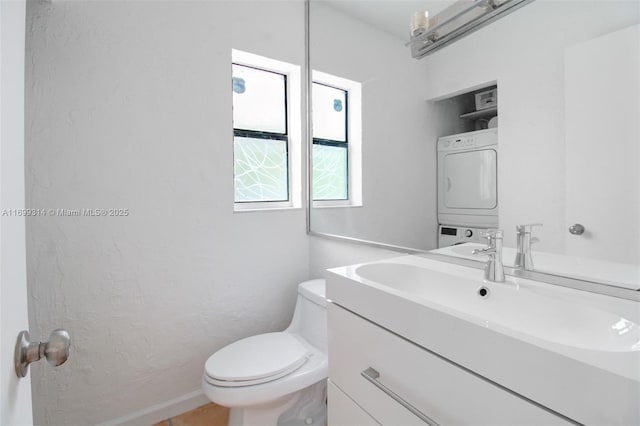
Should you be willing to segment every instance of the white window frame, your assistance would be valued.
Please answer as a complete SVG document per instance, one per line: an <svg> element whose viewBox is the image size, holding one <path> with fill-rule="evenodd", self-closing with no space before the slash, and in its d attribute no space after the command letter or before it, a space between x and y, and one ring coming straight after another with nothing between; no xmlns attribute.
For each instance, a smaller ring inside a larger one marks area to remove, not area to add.
<svg viewBox="0 0 640 426"><path fill-rule="evenodd" d="M234 195L234 212L241 212L290 209L302 209L302 127L301 104L301 70L300 66L243 51L232 49L232 63L242 65L286 75L287 84L286 93L287 97L288 151L288 184L289 192L288 201L235 202L235 192Z"/></svg>
<svg viewBox="0 0 640 426"><path fill-rule="evenodd" d="M350 80L319 71L312 70L312 82L334 87L347 92L348 105L346 118L347 122L348 176L348 199L344 200L312 200L312 207L319 208L360 207L363 205L362 186L362 92L361 83ZM313 146L309 150L312 157ZM312 182L313 169L310 174ZM313 145L313 137L310 143ZM310 197L313 197L311 190Z"/></svg>

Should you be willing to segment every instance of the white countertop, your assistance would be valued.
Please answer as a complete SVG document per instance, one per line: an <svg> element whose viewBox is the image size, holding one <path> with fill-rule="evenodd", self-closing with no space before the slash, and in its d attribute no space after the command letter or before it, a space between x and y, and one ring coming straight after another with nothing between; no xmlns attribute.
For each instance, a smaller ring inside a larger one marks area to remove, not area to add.
<svg viewBox="0 0 640 426"><path fill-rule="evenodd" d="M606 423L625 424L631 417L636 425L640 422L640 343L636 341L640 319L640 303L633 301L566 288L519 278L507 277L507 283L483 283L483 271L417 256L402 256L381 261L335 268L327 271L327 297L334 302L448 359L522 395L583 423L600 424ZM490 290L490 297L482 298L475 293L482 284ZM612 330L620 335L607 339Z"/></svg>

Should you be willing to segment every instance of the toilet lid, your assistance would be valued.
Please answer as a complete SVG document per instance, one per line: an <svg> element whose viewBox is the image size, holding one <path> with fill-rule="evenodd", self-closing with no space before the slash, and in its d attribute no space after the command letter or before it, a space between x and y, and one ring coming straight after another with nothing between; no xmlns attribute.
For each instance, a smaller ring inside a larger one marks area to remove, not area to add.
<svg viewBox="0 0 640 426"><path fill-rule="evenodd" d="M281 332L275 332L253 336L240 340L225 347L213 354L207 361L205 365L205 372L212 383L224 386L238 386L261 383L281 377L293 371L306 362L309 351L293 334Z"/></svg>

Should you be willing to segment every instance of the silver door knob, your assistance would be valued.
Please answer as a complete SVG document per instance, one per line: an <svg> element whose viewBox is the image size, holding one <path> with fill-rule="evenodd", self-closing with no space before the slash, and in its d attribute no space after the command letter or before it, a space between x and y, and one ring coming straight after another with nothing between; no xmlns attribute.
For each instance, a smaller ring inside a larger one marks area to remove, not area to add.
<svg viewBox="0 0 640 426"><path fill-rule="evenodd" d="M44 356L53 367L61 365L67 360L69 356L71 340L68 331L61 329L56 329L51 333L47 342L31 342L28 331L20 331L16 342L14 360L16 373L19 378L25 377L28 371L29 364L39 360Z"/></svg>
<svg viewBox="0 0 640 426"><path fill-rule="evenodd" d="M574 224L569 227L569 232L574 235L581 235L585 232L585 228L583 225L579 224Z"/></svg>

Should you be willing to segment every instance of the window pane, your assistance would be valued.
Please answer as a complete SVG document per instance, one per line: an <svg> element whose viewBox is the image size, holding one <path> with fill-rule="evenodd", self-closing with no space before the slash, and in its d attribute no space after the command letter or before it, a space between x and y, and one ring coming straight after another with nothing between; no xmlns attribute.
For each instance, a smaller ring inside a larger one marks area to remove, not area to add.
<svg viewBox="0 0 640 426"><path fill-rule="evenodd" d="M344 200L348 199L348 176L347 155L348 151L347 147L322 145L313 143L313 169L312 198L315 200Z"/></svg>
<svg viewBox="0 0 640 426"><path fill-rule="evenodd" d="M346 142L346 112L347 108L346 101L346 91L327 86L317 83L313 83L312 102L313 118L313 137L316 138Z"/></svg>
<svg viewBox="0 0 640 426"><path fill-rule="evenodd" d="M240 129L261 131L286 134L285 81L284 75L233 64L233 128Z"/></svg>
<svg viewBox="0 0 640 426"><path fill-rule="evenodd" d="M282 201L288 200L288 186L287 171L288 167L287 154L287 142L283 140L260 139L241 137L234 137L234 162L235 202Z"/></svg>

